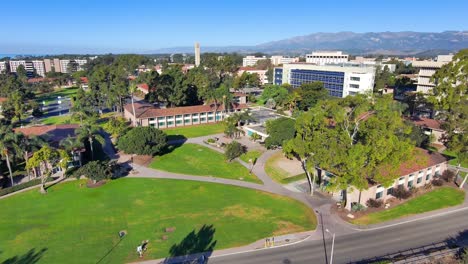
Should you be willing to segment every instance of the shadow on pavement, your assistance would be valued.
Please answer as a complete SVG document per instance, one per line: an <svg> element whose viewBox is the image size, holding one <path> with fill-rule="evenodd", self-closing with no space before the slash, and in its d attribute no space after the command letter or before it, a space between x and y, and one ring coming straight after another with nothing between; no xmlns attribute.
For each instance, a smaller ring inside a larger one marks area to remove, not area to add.
<svg viewBox="0 0 468 264"><path fill-rule="evenodd" d="M203 225L198 231L194 230L187 235L180 243L172 245L169 251L171 255L165 259L163 263L169 264L170 263L196 263L203 264L207 263L216 245L217 241L215 240L213 241L215 229L212 225Z"/></svg>
<svg viewBox="0 0 468 264"><path fill-rule="evenodd" d="M47 248L43 248L40 250L36 252L36 248L33 248L23 255L17 255L6 260L1 263L4 264L28 264L37 263L42 257L47 250Z"/></svg>

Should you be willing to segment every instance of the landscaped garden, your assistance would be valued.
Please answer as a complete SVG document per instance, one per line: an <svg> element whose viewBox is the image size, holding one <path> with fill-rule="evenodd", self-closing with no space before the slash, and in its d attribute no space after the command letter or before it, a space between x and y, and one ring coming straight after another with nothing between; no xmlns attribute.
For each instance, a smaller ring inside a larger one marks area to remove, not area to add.
<svg viewBox="0 0 468 264"><path fill-rule="evenodd" d="M351 221L354 224L364 225L373 224L396 219L403 217L426 212L456 205L463 203L466 194L462 191L452 187L441 187L417 197L409 200L409 201L386 210L367 214Z"/></svg>
<svg viewBox="0 0 468 264"><path fill-rule="evenodd" d="M254 175L249 173L248 169L235 161L231 162L227 162L224 155L206 147L195 144L184 144L180 146L170 146L171 150L167 153L160 156L156 156L150 165L151 168L177 173L192 175L207 176L247 181L259 183L262 182Z"/></svg>
<svg viewBox="0 0 468 264"><path fill-rule="evenodd" d="M224 129L223 125L221 123L217 123L215 124L200 125L192 126L182 127L166 129L163 131L169 136L169 140L173 139L184 138L191 138L205 136L215 134L223 133Z"/></svg>
<svg viewBox="0 0 468 264"><path fill-rule="evenodd" d="M0 220L0 262L15 263L22 259L32 260L37 257L40 263L122 263L142 260L137 257L136 248L144 240L149 240L148 250L145 252L143 260L170 256L170 248L176 244L193 239L190 246L197 241L200 248L215 244L214 250L244 245L269 236L311 230L317 226L314 214L304 205L291 199L248 189L211 183L188 181L153 179L118 179L96 188L87 188L83 181L75 181L54 185L45 196L36 190L18 194L0 201L3 216ZM124 230L128 234L119 240L118 232ZM177 247L172 252L184 253L184 247ZM192 231L196 232L189 236Z"/></svg>
<svg viewBox="0 0 468 264"><path fill-rule="evenodd" d="M266 173L275 181L282 184L287 184L299 180L306 179L305 173L301 169L299 164L294 164L294 162L287 160L282 152L279 152L274 154L266 161L265 168ZM293 172L288 172L283 168L287 166L291 167Z"/></svg>

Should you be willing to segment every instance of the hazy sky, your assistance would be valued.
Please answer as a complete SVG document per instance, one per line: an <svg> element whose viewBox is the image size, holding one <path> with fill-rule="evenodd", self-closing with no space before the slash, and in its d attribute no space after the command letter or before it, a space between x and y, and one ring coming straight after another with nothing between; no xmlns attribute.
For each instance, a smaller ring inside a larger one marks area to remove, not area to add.
<svg viewBox="0 0 468 264"><path fill-rule="evenodd" d="M468 30L468 1L394 0L300 1L288 0L274 1L214 0L210 1L144 0L123 1L115 0L25 0L21 1L3 1L0 5L2 25L0 27L0 54L14 53L133 52L143 52L165 47L192 46L196 40L204 46L253 45L275 40L318 32L328 32L351 31L357 32L382 31L411 31L438 32L448 30Z"/></svg>

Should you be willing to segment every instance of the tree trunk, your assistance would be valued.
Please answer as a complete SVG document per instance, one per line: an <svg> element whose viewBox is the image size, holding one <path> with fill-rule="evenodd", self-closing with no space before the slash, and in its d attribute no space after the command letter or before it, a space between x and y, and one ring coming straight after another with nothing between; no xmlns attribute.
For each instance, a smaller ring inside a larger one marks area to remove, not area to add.
<svg viewBox="0 0 468 264"><path fill-rule="evenodd" d="M31 181L31 177L29 168L26 166L28 178L28 181ZM28 151L25 151L25 159L27 165L28 162L28 158L29 160L28 155Z"/></svg>
<svg viewBox="0 0 468 264"><path fill-rule="evenodd" d="M89 137L90 148L91 152L92 160L94 160L94 154L93 141L92 137Z"/></svg>
<svg viewBox="0 0 468 264"><path fill-rule="evenodd" d="M133 126L136 127L136 117L134 103L133 93L132 92L131 97L132 108L133 114L133 121L132 119L133 123Z"/></svg>
<svg viewBox="0 0 468 264"><path fill-rule="evenodd" d="M6 156L7 167L8 167L11 183L12 188L14 185L13 176L10 162L7 150L5 153L6 153L5 158Z"/></svg>
<svg viewBox="0 0 468 264"><path fill-rule="evenodd" d="M44 194L47 192L45 188L45 177L48 173L47 163L45 162L43 163L44 167L44 172L41 171L41 185L40 192Z"/></svg>
<svg viewBox="0 0 468 264"><path fill-rule="evenodd" d="M301 164L306 174L310 189L310 195L313 196L314 194L314 183L309 172L307 168L307 161L305 160L301 160ZM315 179L315 174L314 176L314 181Z"/></svg>

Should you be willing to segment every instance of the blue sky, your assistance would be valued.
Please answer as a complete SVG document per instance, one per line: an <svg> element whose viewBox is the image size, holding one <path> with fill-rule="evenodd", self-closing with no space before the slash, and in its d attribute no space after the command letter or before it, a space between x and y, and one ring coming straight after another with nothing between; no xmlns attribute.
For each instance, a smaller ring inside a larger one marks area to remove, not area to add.
<svg viewBox="0 0 468 264"><path fill-rule="evenodd" d="M358 32L381 31L411 31L438 32L448 30L468 30L468 1L407 1L394 0L316 1L288 0L274 1L238 0L232 1L214 0L210 1L200 0L187 1L167 0L136 0L132 1L106 0L25 0L21 1L2 1L0 7L2 15L2 25L0 29L0 53L45 53L100 52L143 52L160 48L193 45L193 41L200 41L201 46L253 45L275 40L318 32L328 32L351 31Z"/></svg>

